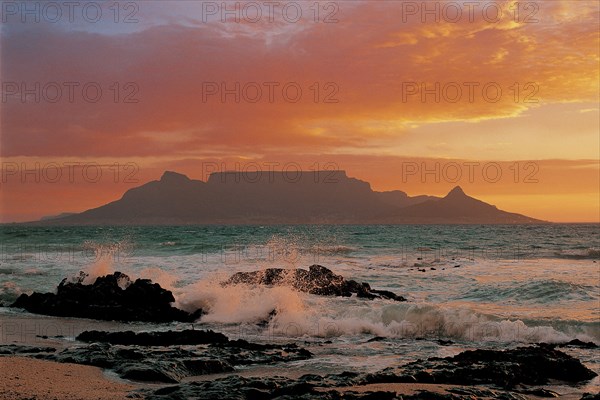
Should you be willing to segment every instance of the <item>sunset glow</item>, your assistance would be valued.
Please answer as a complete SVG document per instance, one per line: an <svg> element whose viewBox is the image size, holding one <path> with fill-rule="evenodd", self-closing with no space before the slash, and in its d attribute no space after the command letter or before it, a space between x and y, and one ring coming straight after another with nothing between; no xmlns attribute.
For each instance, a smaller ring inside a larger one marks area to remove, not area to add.
<svg viewBox="0 0 600 400"><path fill-rule="evenodd" d="M71 23L65 17L59 22L22 23L20 14L3 9L1 64L3 85L1 153L3 165L2 186L2 222L30 220L67 211L82 211L119 198L125 190L160 177L164 170L175 170L196 179L206 179L207 170L224 169L283 168L290 163L308 169L331 164L352 176L372 183L374 190L403 190L410 194L443 194L459 183L468 193L503 208L545 220L569 222L599 221L599 66L598 1L538 1L538 9L520 9L515 1L494 2L503 10L498 15L482 3L472 11L462 8L462 17L454 23L454 10L443 8L431 16L400 1L341 2L331 9L322 1L317 14L308 2L299 21L291 23L275 9L271 22L265 13L257 22L250 21L250 9L224 14L199 2L140 2L133 23L114 23L112 10L104 9L104 18L93 25L80 18ZM465 169L459 180L443 175L448 162L502 165L502 178L495 182L477 172L470 180ZM96 182L81 178L68 179L67 163L104 165L102 177ZM403 175L408 162L434 169L439 162L439 176ZM135 181L115 177L109 165L135 165ZM63 167L62 177L53 182L45 175L44 167ZM90 101L99 86L103 93L97 102Z"/></svg>

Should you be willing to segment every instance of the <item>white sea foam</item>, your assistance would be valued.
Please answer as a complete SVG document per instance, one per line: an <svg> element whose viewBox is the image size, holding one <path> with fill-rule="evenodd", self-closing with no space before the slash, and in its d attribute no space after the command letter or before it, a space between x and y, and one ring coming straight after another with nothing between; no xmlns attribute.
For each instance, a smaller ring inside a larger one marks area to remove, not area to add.
<svg viewBox="0 0 600 400"><path fill-rule="evenodd" d="M562 342L577 338L587 341L600 342L598 329L583 326L579 329L574 328L569 331L561 331L541 321L530 325L518 319L502 319L477 312L467 307L450 307L428 303L394 302L386 300L368 300L356 298L321 297L298 292L290 287L284 286L269 287L244 285L222 286L223 274L177 290L177 306L190 311L201 308L206 312L201 321L208 323L237 324L255 323L271 319L267 328L271 335L291 337L309 336L314 337L334 337L366 334L398 338L428 338L477 342L486 341L532 343L543 342ZM270 315L275 310L276 315Z"/></svg>

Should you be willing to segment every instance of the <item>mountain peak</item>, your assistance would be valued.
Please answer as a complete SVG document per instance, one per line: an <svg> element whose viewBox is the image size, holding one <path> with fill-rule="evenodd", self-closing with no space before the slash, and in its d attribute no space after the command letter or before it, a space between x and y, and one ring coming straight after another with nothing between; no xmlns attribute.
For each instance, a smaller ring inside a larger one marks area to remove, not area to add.
<svg viewBox="0 0 600 400"><path fill-rule="evenodd" d="M446 196L446 198L455 197L463 197L467 196L463 190L460 186L455 186Z"/></svg>
<svg viewBox="0 0 600 400"><path fill-rule="evenodd" d="M162 176L160 180L162 182L185 182L190 180L187 176L173 171L165 171Z"/></svg>

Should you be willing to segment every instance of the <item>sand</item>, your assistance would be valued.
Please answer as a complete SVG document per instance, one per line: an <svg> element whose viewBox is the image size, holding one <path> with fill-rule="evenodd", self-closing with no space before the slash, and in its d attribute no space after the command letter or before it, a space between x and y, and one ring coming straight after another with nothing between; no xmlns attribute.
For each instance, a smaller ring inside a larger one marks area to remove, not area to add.
<svg viewBox="0 0 600 400"><path fill-rule="evenodd" d="M96 367L34 359L22 357L0 357L0 399L9 400L35 399L40 400L93 400L108 400L125 399L128 393L136 387L131 385L110 380L103 374L102 369Z"/></svg>

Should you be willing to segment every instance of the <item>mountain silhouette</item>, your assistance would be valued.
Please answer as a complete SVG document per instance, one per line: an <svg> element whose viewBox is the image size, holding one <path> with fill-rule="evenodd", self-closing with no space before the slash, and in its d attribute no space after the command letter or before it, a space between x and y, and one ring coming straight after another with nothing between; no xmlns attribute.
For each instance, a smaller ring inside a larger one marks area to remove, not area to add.
<svg viewBox="0 0 600 400"><path fill-rule="evenodd" d="M492 224L499 224L503 223L510 224L520 223L543 222L519 214L503 211L494 206L469 196L467 196L460 186L456 186L443 198L434 200L430 200L417 204L403 208L395 217L400 219L407 223L456 223L475 224L479 223Z"/></svg>
<svg viewBox="0 0 600 400"><path fill-rule="evenodd" d="M211 174L206 182L190 179L185 175L167 170L160 179L129 190L118 200L78 214L36 222L45 224L78 225L146 225L229 224L337 224L467 223L472 224L492 223L496 224L533 223L544 222L518 214L509 213L467 195L458 185L443 198L423 195L412 197L399 190L384 192L373 191L368 182L348 177L343 170L288 173L271 171L253 172L220 172Z"/></svg>

